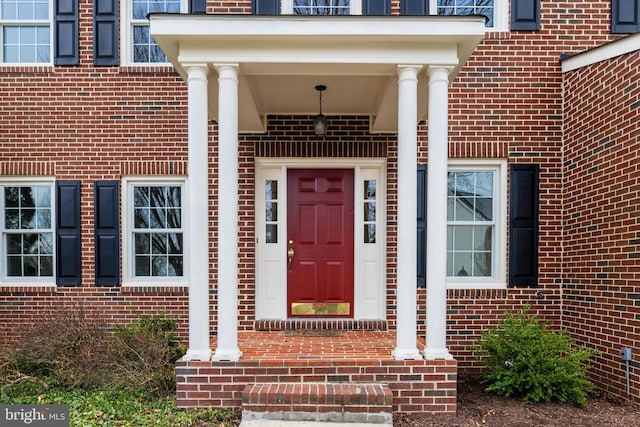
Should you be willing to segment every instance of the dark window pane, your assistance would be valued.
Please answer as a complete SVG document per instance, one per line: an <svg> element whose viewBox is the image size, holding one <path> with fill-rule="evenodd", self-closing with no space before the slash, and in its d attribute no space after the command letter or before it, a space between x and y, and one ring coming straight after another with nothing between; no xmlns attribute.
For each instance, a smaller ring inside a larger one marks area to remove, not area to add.
<svg viewBox="0 0 640 427"><path fill-rule="evenodd" d="M364 243L376 243L376 225L374 224L365 224L364 227Z"/></svg>
<svg viewBox="0 0 640 427"><path fill-rule="evenodd" d="M41 233L39 236L39 253L46 255L53 255L53 233Z"/></svg>
<svg viewBox="0 0 640 427"><path fill-rule="evenodd" d="M149 228L149 212L150 212L148 208L135 208L134 211L134 228L141 229Z"/></svg>
<svg viewBox="0 0 640 427"><path fill-rule="evenodd" d="M53 276L53 257L51 256L41 256L40 259L40 276Z"/></svg>
<svg viewBox="0 0 640 427"><path fill-rule="evenodd" d="M33 277L38 276L39 267L38 256L23 256L23 276Z"/></svg>
<svg viewBox="0 0 640 427"><path fill-rule="evenodd" d="M144 233L138 233L134 235L135 237L135 255L143 255L150 254L151 252L150 238L150 234Z"/></svg>
<svg viewBox="0 0 640 427"><path fill-rule="evenodd" d="M134 207L148 207L150 202L149 201L148 187L134 187L134 195L133 193L134 201Z"/></svg>
<svg viewBox="0 0 640 427"><path fill-rule="evenodd" d="M152 261L152 276L167 276L167 257L163 256L153 256Z"/></svg>
<svg viewBox="0 0 640 427"><path fill-rule="evenodd" d="M277 243L277 228L278 228L277 224L267 224L266 227L266 234L265 239L266 243Z"/></svg>
<svg viewBox="0 0 640 427"><path fill-rule="evenodd" d="M170 267L168 273L169 276L183 276L183 257L181 256L170 256L169 258L168 256L169 265Z"/></svg>
<svg viewBox="0 0 640 427"><path fill-rule="evenodd" d="M368 202L364 203L364 221L376 221L376 206L375 202Z"/></svg>
<svg viewBox="0 0 640 427"><path fill-rule="evenodd" d="M169 243L168 254L183 254L183 237L182 233L171 233L168 235L169 239L168 241Z"/></svg>
<svg viewBox="0 0 640 427"><path fill-rule="evenodd" d="M368 200L375 200L376 194L376 180L365 180L364 183L364 191L365 199Z"/></svg>
<svg viewBox="0 0 640 427"><path fill-rule="evenodd" d="M167 234L154 233L152 236L152 254L167 254Z"/></svg>
<svg viewBox="0 0 640 427"><path fill-rule="evenodd" d="M278 219L277 203L271 202L267 202L266 205L266 209L265 220L268 221L277 221Z"/></svg>
<svg viewBox="0 0 640 427"><path fill-rule="evenodd" d="M135 276L150 276L150 256L135 256Z"/></svg>
<svg viewBox="0 0 640 427"><path fill-rule="evenodd" d="M5 187L5 193L4 191L5 197L5 207L18 207L19 205L19 188L17 187Z"/></svg>
<svg viewBox="0 0 640 427"><path fill-rule="evenodd" d="M7 275L11 277L18 277L22 276L22 260L21 256L7 256Z"/></svg>
<svg viewBox="0 0 640 427"><path fill-rule="evenodd" d="M36 210L31 208L26 209L22 208L20 212L20 229L32 229L36 228L36 220L35 216Z"/></svg>
<svg viewBox="0 0 640 427"><path fill-rule="evenodd" d="M7 254L22 254L22 234L7 234L6 238L7 240Z"/></svg>
<svg viewBox="0 0 640 427"><path fill-rule="evenodd" d="M273 200L278 198L278 182L275 180L266 180L265 185L265 199L268 200Z"/></svg>
<svg viewBox="0 0 640 427"><path fill-rule="evenodd" d="M10 229L20 229L20 220L19 216L20 212L19 209L5 209L5 228Z"/></svg>

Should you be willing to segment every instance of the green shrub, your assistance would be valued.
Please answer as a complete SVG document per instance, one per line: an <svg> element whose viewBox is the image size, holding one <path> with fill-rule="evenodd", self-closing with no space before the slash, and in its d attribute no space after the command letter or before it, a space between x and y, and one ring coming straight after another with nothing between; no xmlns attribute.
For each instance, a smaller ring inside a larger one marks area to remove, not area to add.
<svg viewBox="0 0 640 427"><path fill-rule="evenodd" d="M166 394L173 393L175 389L175 362L186 353L185 347L178 342L176 331L177 321L160 314L149 316L140 316L130 324L125 326L114 325L115 344L113 348L113 355L117 363L115 370L116 385L141 387Z"/></svg>
<svg viewBox="0 0 640 427"><path fill-rule="evenodd" d="M484 364L487 369L482 381L489 384L486 390L504 396L518 396L526 403L534 403L553 400L576 403L583 406L587 404L587 394L593 390L593 386L587 377L587 362L596 352L585 347L575 345L564 331L552 331L535 317L528 314L528 307L516 314L508 313L498 326L484 332L478 342L478 346L474 349L477 358Z"/></svg>

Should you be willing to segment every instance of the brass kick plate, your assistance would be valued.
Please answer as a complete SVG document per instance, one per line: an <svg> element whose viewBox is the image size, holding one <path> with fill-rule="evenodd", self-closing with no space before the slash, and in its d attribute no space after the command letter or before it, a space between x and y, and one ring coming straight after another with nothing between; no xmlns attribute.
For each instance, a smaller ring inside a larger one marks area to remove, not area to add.
<svg viewBox="0 0 640 427"><path fill-rule="evenodd" d="M350 303L346 302L340 303L291 303L291 307L292 315L350 315Z"/></svg>

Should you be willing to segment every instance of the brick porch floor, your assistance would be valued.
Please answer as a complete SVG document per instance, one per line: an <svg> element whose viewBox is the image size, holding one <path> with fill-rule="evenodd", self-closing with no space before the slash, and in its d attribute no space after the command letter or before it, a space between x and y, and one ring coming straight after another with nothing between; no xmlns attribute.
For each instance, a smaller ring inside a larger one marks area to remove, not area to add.
<svg viewBox="0 0 640 427"><path fill-rule="evenodd" d="M387 384L393 393L393 410L397 412L414 413L456 413L457 360L395 360L390 356L396 344L395 331L363 331L359 330L319 331L308 330L303 331L252 331L238 332L238 346L243 355L238 362L214 361L178 361L176 368L178 405L185 408L206 406L211 407L242 408L242 391L248 385L262 383L374 383ZM424 339L418 337L417 346L420 351L424 348ZM211 348L216 349L216 337L211 339Z"/></svg>
<svg viewBox="0 0 640 427"><path fill-rule="evenodd" d="M285 360L324 359L330 360L343 359L361 359L392 360L391 353L396 345L396 339L395 332L387 331L316 331L303 330L299 331L261 331L239 332L238 339L238 347L243 353L242 360L266 362L270 360L279 361ZM417 348L422 351L425 344L424 338L417 338ZM211 348L216 349L216 341L215 336L211 341Z"/></svg>

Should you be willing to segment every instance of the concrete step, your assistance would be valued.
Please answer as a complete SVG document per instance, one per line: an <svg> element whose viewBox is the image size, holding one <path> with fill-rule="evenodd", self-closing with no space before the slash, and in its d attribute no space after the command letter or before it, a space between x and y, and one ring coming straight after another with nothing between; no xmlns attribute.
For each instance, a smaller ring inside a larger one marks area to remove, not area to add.
<svg viewBox="0 0 640 427"><path fill-rule="evenodd" d="M363 383L261 383L247 385L242 393L243 406L242 421L263 420L272 420L307 422L357 423L384 425L392 425L393 396L387 384Z"/></svg>

